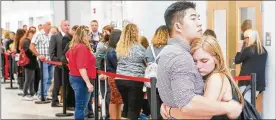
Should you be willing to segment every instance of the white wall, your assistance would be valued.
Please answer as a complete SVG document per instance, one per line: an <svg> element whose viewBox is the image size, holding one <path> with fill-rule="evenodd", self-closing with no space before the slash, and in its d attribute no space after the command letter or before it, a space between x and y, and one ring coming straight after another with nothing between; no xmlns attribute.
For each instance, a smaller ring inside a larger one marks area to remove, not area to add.
<svg viewBox="0 0 276 120"><path fill-rule="evenodd" d="M53 18L53 25L58 26L59 28L61 21L65 19L65 1L53 1L53 9L54 13Z"/></svg>
<svg viewBox="0 0 276 120"><path fill-rule="evenodd" d="M275 113L275 49L276 45L275 40L275 1L263 1L263 40L265 40L265 34L266 32L270 32L271 34L271 46L265 46L268 52L268 58L266 66L266 78L267 84L266 89L264 93L263 102L263 118L266 119L274 119L276 118Z"/></svg>
<svg viewBox="0 0 276 120"><path fill-rule="evenodd" d="M124 12L123 19L128 19L132 20L135 24L137 24L141 31L143 35L147 37L149 41L150 41L156 29L160 26L165 24L164 17L164 13L168 6L175 2L176 1L125 1L124 4ZM206 28L206 22L207 18L206 13L206 8L207 6L206 1L193 1L197 4L197 8L196 6L197 11L201 16L201 20L203 23L203 30L207 29Z"/></svg>
<svg viewBox="0 0 276 120"><path fill-rule="evenodd" d="M4 29L7 22L11 23L10 24L10 30L12 31L16 31L18 28L18 21L23 21L23 24L29 25L29 17L33 17L34 19L34 25L36 26L42 22L48 20L52 20L53 11L51 10L50 1L2 1L1 10L2 13L1 18L2 19L1 24L1 25ZM43 17L43 20L37 21L36 18L39 17Z"/></svg>

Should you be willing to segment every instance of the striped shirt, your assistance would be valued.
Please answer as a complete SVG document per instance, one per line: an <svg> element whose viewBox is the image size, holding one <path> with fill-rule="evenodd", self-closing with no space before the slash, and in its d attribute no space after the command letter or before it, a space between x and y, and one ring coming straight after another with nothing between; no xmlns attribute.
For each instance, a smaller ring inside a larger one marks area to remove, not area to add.
<svg viewBox="0 0 276 120"><path fill-rule="evenodd" d="M37 32L33 37L31 41L31 43L32 43L36 46L37 52L41 55L47 57L45 58L50 58L49 53L48 55L49 44L51 36L50 33L47 35L44 30L40 30L42 31Z"/></svg>
<svg viewBox="0 0 276 120"><path fill-rule="evenodd" d="M172 38L168 40L168 45L166 45L160 53L160 56L157 62L158 63L157 74L157 87L162 101L172 107L176 107L180 108L183 107L189 103L192 98L196 95L203 95L204 83L204 82L194 63L193 59L190 53L190 45L186 44L184 40L176 39L177 38Z"/></svg>

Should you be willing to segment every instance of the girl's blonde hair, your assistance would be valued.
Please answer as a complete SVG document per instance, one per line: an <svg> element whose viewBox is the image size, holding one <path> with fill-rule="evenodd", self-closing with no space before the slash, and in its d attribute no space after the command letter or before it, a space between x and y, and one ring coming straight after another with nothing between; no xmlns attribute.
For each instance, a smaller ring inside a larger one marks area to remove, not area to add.
<svg viewBox="0 0 276 120"><path fill-rule="evenodd" d="M257 50L257 51L259 55L264 53L264 48L263 50L262 44L259 38L258 32L257 31L252 29L249 29L245 31L244 34L244 38L248 37L249 40L247 45L244 47L256 46Z"/></svg>
<svg viewBox="0 0 276 120"><path fill-rule="evenodd" d="M191 54L195 54L193 53L200 48L209 53L213 56L214 56L216 60L215 59L215 64L216 64L214 69L208 76L210 76L215 73L220 73L220 74L223 80L225 78L222 76L226 76L230 81L230 83L234 85L235 89L235 91L237 91L239 99L243 106L244 102L243 96L233 78L232 78L230 73L227 67L226 68L225 60L224 60L222 51L220 46L216 39L212 36L208 35L207 36L203 36L198 40L192 43L191 48ZM207 78L208 81L208 77Z"/></svg>
<svg viewBox="0 0 276 120"><path fill-rule="evenodd" d="M117 44L116 50L117 54L117 56L129 56L129 52L131 47L135 44L139 44L139 33L138 35L139 31L137 25L131 23L131 24L126 25L124 28L120 37L120 39Z"/></svg>
<svg viewBox="0 0 276 120"><path fill-rule="evenodd" d="M73 37L72 40L69 45L69 49L74 48L76 44L81 43L85 45L89 48L90 51L93 51L89 42L89 36L90 38L89 32L90 34L89 29L89 27L87 26L81 25L83 26L79 26L76 31L76 32Z"/></svg>
<svg viewBox="0 0 276 120"><path fill-rule="evenodd" d="M167 42L169 38L169 30L166 25L163 25L159 27L156 31L152 39L151 43L152 43L154 47L159 48L165 45L167 45Z"/></svg>

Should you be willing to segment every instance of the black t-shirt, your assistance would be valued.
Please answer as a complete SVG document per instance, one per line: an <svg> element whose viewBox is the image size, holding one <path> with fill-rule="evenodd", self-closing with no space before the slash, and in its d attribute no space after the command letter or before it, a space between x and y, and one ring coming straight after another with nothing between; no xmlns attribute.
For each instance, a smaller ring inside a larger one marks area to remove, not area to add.
<svg viewBox="0 0 276 120"><path fill-rule="evenodd" d="M34 70L35 69L38 67L38 62L37 64L36 56L33 54L29 48L31 42L32 41L27 39L25 40L24 41L23 48L27 57L30 59L30 63L24 66L26 68Z"/></svg>
<svg viewBox="0 0 276 120"><path fill-rule="evenodd" d="M11 45L14 41L10 39L7 40L9 41L7 41L5 46L6 50L11 50L10 45L10 43Z"/></svg>

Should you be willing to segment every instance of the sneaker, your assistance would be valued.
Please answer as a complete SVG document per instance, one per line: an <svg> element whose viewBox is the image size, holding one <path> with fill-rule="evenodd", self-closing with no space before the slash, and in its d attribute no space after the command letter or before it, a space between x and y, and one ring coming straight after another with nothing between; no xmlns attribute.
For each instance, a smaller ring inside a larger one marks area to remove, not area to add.
<svg viewBox="0 0 276 120"><path fill-rule="evenodd" d="M33 101L34 100L40 101L41 99L41 97L40 96L34 95L33 97Z"/></svg>
<svg viewBox="0 0 276 120"><path fill-rule="evenodd" d="M29 96L24 96L23 99L25 101L33 101L33 99Z"/></svg>

